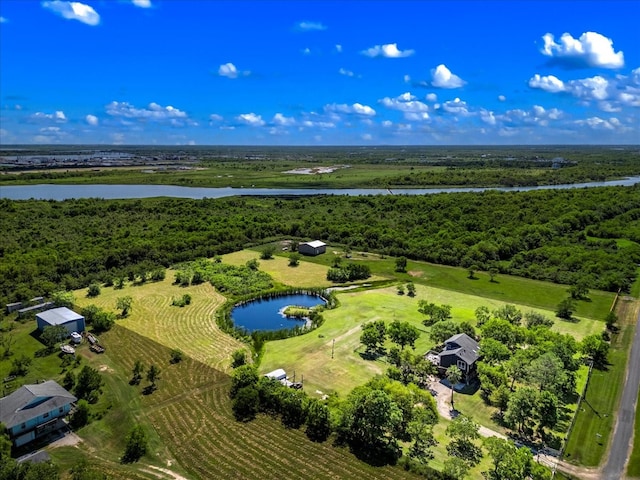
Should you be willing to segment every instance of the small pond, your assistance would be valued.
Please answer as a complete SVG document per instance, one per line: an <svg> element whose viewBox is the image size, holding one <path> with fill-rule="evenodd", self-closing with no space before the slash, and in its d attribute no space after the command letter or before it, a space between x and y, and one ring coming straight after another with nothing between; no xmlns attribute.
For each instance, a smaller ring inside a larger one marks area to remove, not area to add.
<svg viewBox="0 0 640 480"><path fill-rule="evenodd" d="M307 307L312 307L318 305L322 305L326 302L319 296L304 294L293 294L278 297L263 299L257 299L236 307L231 311L231 318L236 326L243 328L250 332L259 330L266 331L273 331L292 328L305 325L306 320L300 320L286 317L283 312L286 307L291 305Z"/></svg>

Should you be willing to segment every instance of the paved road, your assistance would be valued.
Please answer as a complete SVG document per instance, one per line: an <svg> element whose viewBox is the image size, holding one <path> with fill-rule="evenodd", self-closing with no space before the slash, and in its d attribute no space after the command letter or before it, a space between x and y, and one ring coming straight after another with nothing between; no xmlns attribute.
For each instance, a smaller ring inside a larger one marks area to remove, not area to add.
<svg viewBox="0 0 640 480"><path fill-rule="evenodd" d="M640 386L640 315L639 313L632 347L627 366L627 375L612 441L607 461L603 469L602 480L619 480L624 477L625 465L629 456L632 443L634 426L634 417L636 410L636 403Z"/></svg>

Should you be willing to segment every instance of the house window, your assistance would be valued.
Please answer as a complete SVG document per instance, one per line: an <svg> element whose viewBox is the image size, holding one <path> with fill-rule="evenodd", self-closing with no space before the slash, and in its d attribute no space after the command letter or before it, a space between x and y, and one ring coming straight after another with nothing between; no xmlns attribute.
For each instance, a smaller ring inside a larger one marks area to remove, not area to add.
<svg viewBox="0 0 640 480"><path fill-rule="evenodd" d="M65 408L61 407L59 409L59 413L63 413L64 409Z"/></svg>
<svg viewBox="0 0 640 480"><path fill-rule="evenodd" d="M26 423L22 423L21 428L21 429L25 429L26 427Z"/></svg>
<svg viewBox="0 0 640 480"><path fill-rule="evenodd" d="M47 418L49 415L49 413L47 412L43 414L43 418Z"/></svg>
<svg viewBox="0 0 640 480"><path fill-rule="evenodd" d="M458 369L459 367L462 371L466 371L466 367L467 367L466 363L464 361L458 360L457 363Z"/></svg>

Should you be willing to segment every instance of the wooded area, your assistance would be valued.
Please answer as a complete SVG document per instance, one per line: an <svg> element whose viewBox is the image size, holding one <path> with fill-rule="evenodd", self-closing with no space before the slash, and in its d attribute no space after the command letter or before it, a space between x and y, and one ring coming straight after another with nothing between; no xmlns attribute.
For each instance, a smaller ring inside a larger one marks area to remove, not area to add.
<svg viewBox="0 0 640 480"><path fill-rule="evenodd" d="M0 200L0 228L4 233L0 250L0 302L25 300L62 289L69 290L85 287L95 281L110 282L125 277L132 279L142 274L148 275L159 267L203 257L211 257L281 238L316 239L357 250L488 271L493 268L499 272L567 284L580 283L588 287L612 291L629 289L636 275L636 264L640 262L640 188L636 186L564 190L555 191L462 193L419 196L317 196L291 199L238 197L200 200L178 199L112 200L86 199L63 201L22 201Z"/></svg>

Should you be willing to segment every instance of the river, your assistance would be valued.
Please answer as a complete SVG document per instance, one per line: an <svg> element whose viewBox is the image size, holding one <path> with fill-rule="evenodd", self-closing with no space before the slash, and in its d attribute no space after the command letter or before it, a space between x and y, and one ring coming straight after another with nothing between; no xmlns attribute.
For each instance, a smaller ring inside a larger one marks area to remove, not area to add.
<svg viewBox="0 0 640 480"><path fill-rule="evenodd" d="M475 187L412 189L396 189L392 191L387 189L288 189L266 188L222 188L188 187L168 185L71 185L49 184L9 186L0 186L0 198L8 198L14 200L38 199L43 200L63 200L77 198L126 199L139 198L166 197L199 199L208 198L218 198L243 195L252 196L289 196L334 195L362 196L367 195L418 195L444 193L473 192L481 192L489 190L506 191L524 191L554 189L588 188L608 186L631 186L640 182L640 175L611 181L525 187Z"/></svg>

